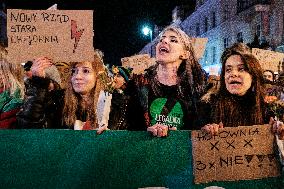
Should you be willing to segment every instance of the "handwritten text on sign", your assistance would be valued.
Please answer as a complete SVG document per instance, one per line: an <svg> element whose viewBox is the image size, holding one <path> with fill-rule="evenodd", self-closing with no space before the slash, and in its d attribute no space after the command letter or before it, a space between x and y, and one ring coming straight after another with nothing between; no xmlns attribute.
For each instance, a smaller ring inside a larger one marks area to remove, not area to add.
<svg viewBox="0 0 284 189"><path fill-rule="evenodd" d="M47 56L57 61L76 61L93 60L93 15L92 11L72 10L25 10L9 9L7 13L8 47L9 56L11 57L13 62L24 62L40 56Z"/></svg>
<svg viewBox="0 0 284 189"><path fill-rule="evenodd" d="M201 131L192 131L193 159L194 174L195 178L195 183L200 183L214 181L241 180L247 180L268 177L280 176L280 170L277 159L277 155L273 150L274 135L271 132L271 127L267 125L258 126L228 127L218 132L218 135L212 137L208 134Z"/></svg>

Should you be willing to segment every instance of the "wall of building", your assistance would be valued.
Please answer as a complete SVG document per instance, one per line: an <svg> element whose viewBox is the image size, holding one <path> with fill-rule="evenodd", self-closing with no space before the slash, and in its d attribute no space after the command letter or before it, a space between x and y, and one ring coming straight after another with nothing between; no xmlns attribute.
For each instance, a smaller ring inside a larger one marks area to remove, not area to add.
<svg viewBox="0 0 284 189"><path fill-rule="evenodd" d="M204 55L200 62L207 72L209 71L209 67L220 66L220 61L221 55L225 48L230 46L236 42L241 41L247 44L252 43L256 34L259 35L260 43L266 40L270 45L273 50L282 45L284 51L284 0L265 1L270 3L270 5L262 4L262 6L258 6L259 3L264 1L247 1L250 5L246 4L240 8L240 4L238 4L238 0L197 0L195 11L183 21L179 25L187 34L193 37L204 37L208 38L208 41ZM154 43L146 45L141 52L145 53L150 52L150 48Z"/></svg>

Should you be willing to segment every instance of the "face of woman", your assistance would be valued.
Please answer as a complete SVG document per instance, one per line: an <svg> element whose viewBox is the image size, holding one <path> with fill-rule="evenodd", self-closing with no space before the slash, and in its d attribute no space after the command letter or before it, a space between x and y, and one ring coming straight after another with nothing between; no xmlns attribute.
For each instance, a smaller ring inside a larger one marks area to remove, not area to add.
<svg viewBox="0 0 284 189"><path fill-rule="evenodd" d="M160 39L160 40L156 47L156 60L159 62L164 63L168 63L181 62L183 58L184 59L187 58L186 55L187 53L181 40L176 32L169 30L165 32L164 32Z"/></svg>
<svg viewBox="0 0 284 189"><path fill-rule="evenodd" d="M241 96L245 95L248 90L250 89L252 82L252 76L248 73L246 68L242 60L240 55L231 55L227 60L225 64L225 82L227 90L232 94L236 95Z"/></svg>
<svg viewBox="0 0 284 189"><path fill-rule="evenodd" d="M95 77L95 73L91 62L84 62L77 64L72 70L72 76L71 78L72 86L75 92L80 94L83 95L89 94L95 86L96 79Z"/></svg>
<svg viewBox="0 0 284 189"><path fill-rule="evenodd" d="M114 88L119 89L126 83L124 78L119 74L116 74L114 77L114 83L113 84Z"/></svg>
<svg viewBox="0 0 284 189"><path fill-rule="evenodd" d="M270 71L266 71L263 73L263 77L268 80L271 81L273 81L273 75Z"/></svg>

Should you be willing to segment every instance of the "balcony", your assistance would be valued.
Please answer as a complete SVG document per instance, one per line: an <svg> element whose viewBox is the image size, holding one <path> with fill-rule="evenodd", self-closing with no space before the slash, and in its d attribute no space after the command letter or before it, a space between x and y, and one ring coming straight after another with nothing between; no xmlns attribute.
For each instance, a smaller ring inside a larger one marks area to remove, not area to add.
<svg viewBox="0 0 284 189"><path fill-rule="evenodd" d="M237 3L237 13L239 13L252 7L253 6L259 5L257 6L264 5L269 5L271 4L271 0L238 0Z"/></svg>

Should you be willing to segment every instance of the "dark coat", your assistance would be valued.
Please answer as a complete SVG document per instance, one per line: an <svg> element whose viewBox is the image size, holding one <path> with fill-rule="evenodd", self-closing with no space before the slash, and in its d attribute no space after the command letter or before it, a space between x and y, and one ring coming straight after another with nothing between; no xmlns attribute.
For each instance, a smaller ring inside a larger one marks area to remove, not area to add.
<svg viewBox="0 0 284 189"><path fill-rule="evenodd" d="M116 130L134 130L138 131L141 130L146 130L146 128L144 124L144 121L143 112L140 106L138 98L136 92L135 94L134 86L132 81L130 81L127 85L126 89L124 89L122 93L121 93L116 90L113 92L112 97L109 118L108 125L109 129Z"/></svg>
<svg viewBox="0 0 284 189"><path fill-rule="evenodd" d="M26 87L25 98L24 103L21 110L17 115L18 128L31 129L54 128L62 128L62 111L64 100L63 101L64 95L64 91L56 89L50 92L48 91L48 87L51 81L48 79L37 77L33 77L25 82Z"/></svg>

